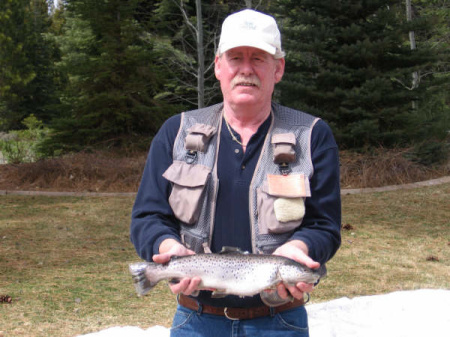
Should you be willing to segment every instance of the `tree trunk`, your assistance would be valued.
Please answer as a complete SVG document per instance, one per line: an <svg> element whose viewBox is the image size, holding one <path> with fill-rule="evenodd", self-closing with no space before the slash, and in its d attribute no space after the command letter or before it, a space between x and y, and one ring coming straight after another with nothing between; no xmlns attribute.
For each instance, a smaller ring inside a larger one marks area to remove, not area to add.
<svg viewBox="0 0 450 337"><path fill-rule="evenodd" d="M419 76L418 71L414 71L412 74L412 85L411 87L413 90L419 87ZM410 22L412 21L412 9L411 0L406 0L406 9L407 21ZM410 42L411 50L415 50L416 48L415 32L410 30L409 34L409 38ZM412 102L412 106L413 110L418 108L416 100Z"/></svg>
<svg viewBox="0 0 450 337"><path fill-rule="evenodd" d="M202 13L201 0L196 0L196 5L197 27L197 53L198 69L197 71L198 75L197 79L198 101L198 108L204 107L204 80L205 82L204 75L205 69L203 36Z"/></svg>

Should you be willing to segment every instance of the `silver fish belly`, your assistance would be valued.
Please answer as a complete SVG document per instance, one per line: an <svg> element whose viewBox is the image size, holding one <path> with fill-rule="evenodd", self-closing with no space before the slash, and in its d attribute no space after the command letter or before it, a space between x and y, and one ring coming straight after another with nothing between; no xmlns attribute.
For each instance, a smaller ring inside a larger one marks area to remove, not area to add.
<svg viewBox="0 0 450 337"><path fill-rule="evenodd" d="M148 262L133 263L129 265L138 295L144 295L161 280L179 280L185 277L201 277L200 288L215 289L212 295L214 297L221 297L225 295L251 296L261 293L268 289L274 289L278 283L295 284L299 282L316 283L321 276L321 271L313 270L295 261L281 256L250 254L234 250L225 250L217 254L201 254L178 257L173 257L167 264L159 264Z"/></svg>

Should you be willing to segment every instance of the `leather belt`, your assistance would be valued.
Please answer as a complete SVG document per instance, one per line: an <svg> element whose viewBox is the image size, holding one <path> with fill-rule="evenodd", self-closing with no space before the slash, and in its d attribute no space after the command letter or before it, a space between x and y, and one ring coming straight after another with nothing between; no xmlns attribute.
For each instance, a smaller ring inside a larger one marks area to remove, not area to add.
<svg viewBox="0 0 450 337"><path fill-rule="evenodd" d="M224 316L232 320L241 320L257 318L271 315L271 308L273 314L281 312L304 305L305 301L302 299L294 299L294 301L275 307L263 306L246 308L224 307L217 307L201 304L201 313ZM182 306L189 309L197 311L199 310L199 305L197 301L181 293L178 298L178 303Z"/></svg>

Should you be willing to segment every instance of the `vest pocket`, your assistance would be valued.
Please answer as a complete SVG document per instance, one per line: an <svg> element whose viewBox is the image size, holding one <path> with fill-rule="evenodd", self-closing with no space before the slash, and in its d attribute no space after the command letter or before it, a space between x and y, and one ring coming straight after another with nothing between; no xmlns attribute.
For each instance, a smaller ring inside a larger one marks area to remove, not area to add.
<svg viewBox="0 0 450 337"><path fill-rule="evenodd" d="M174 161L172 165L164 172L163 177L172 182L172 191L169 198L169 203L177 219L187 224L194 224L198 219L201 206L202 197L208 177L212 169L202 165L195 165L180 161Z"/></svg>
<svg viewBox="0 0 450 337"><path fill-rule="evenodd" d="M208 244L208 237L205 238L201 236L201 234L194 233L192 232L188 229L184 229L182 228L180 232L181 238L183 243L187 248L192 250L196 253L205 253L205 248Z"/></svg>
<svg viewBox="0 0 450 337"><path fill-rule="evenodd" d="M257 197L258 219L259 234L268 234L272 233L277 234L289 232L300 226L305 213L305 198L310 195L309 185L303 174L295 174L289 176L288 180L289 186L282 188L286 182L281 181L284 176L274 176L268 175L268 180L264 182L262 186L256 189Z"/></svg>

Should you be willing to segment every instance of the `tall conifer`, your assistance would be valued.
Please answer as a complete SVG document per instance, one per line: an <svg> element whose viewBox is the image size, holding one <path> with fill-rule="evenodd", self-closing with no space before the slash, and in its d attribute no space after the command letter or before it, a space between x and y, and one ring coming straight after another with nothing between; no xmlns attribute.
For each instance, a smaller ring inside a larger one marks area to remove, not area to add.
<svg viewBox="0 0 450 337"><path fill-rule="evenodd" d="M426 87L411 88L412 73L421 67L435 62L435 56L427 50L421 49L411 50L407 35L412 28L418 31L426 26L419 19L408 23L400 2L389 0L278 0L273 8L282 20L284 44L287 54L287 69L285 77L280 86L279 97L282 102L322 117L331 124L341 147L354 148L377 145L392 146L408 142L405 130L411 123L412 102L419 102L426 91Z"/></svg>

